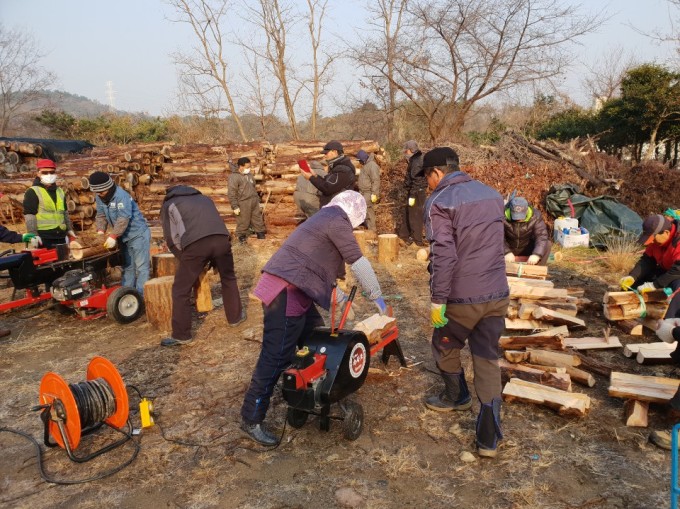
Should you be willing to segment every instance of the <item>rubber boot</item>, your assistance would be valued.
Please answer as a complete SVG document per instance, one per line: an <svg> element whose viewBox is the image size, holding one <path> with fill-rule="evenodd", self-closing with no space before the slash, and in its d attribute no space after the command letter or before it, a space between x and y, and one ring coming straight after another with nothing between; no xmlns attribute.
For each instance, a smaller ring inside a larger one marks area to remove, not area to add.
<svg viewBox="0 0 680 509"><path fill-rule="evenodd" d="M443 412L467 410L472 407L471 398L465 378L464 371L457 373L448 373L441 371L440 372L445 384L444 390L440 394L427 398L425 403L426 407L432 410Z"/></svg>
<svg viewBox="0 0 680 509"><path fill-rule="evenodd" d="M264 239L266 238L265 233L261 232L256 234L258 240L259 239Z"/></svg>
<svg viewBox="0 0 680 509"><path fill-rule="evenodd" d="M245 244L247 241L247 236L245 235L239 235L238 238L239 243L241 244Z"/></svg>
<svg viewBox="0 0 680 509"><path fill-rule="evenodd" d="M483 404L482 402L476 425L476 439L477 449L479 456L492 458L496 456L497 452L497 444L498 440L503 438L501 427L501 419L500 415L501 403L501 398L494 398L490 404Z"/></svg>

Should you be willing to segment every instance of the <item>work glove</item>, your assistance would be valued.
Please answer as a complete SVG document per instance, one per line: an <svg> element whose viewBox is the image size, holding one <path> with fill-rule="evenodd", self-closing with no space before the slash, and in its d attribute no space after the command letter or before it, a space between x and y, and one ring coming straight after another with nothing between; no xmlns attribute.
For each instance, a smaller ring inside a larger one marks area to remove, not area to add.
<svg viewBox="0 0 680 509"><path fill-rule="evenodd" d="M235 215L237 216L240 215L240 208L237 208L233 209L234 216Z"/></svg>
<svg viewBox="0 0 680 509"><path fill-rule="evenodd" d="M103 245L106 249L113 249L116 247L117 241L115 237L111 236L109 236L106 240Z"/></svg>
<svg viewBox="0 0 680 509"><path fill-rule="evenodd" d="M676 327L680 326L680 319L676 318L671 319L659 320L657 325L656 334L658 338L665 342L669 343L673 343L675 340L673 336L673 331Z"/></svg>
<svg viewBox="0 0 680 509"><path fill-rule="evenodd" d="M513 263L515 260L515 255L511 252L510 252L505 255L505 261L509 263Z"/></svg>
<svg viewBox="0 0 680 509"><path fill-rule="evenodd" d="M68 230L67 235L68 236L70 241L76 240L77 238L77 237L76 233L72 230Z"/></svg>
<svg viewBox="0 0 680 509"><path fill-rule="evenodd" d="M377 195L375 194L371 194L371 202L375 204L376 203L377 203L379 199Z"/></svg>
<svg viewBox="0 0 680 509"><path fill-rule="evenodd" d="M527 263L530 265L535 265L540 261L540 257L537 255L532 254L532 255L528 257Z"/></svg>
<svg viewBox="0 0 680 509"><path fill-rule="evenodd" d="M444 326L448 323L448 319L445 315L446 309L446 304L441 304L431 303L431 320L433 328L439 328Z"/></svg>
<svg viewBox="0 0 680 509"><path fill-rule="evenodd" d="M637 291L642 294L654 291L657 289L652 282L646 282L637 287Z"/></svg>
<svg viewBox="0 0 680 509"><path fill-rule="evenodd" d="M416 201L414 197L409 197L408 199L408 203L409 207L413 207L415 205L415 201Z"/></svg>
<svg viewBox="0 0 680 509"><path fill-rule="evenodd" d="M37 238L40 242L40 238L34 233L25 233L23 234L22 235L22 242L26 243L27 242L32 241L30 240Z"/></svg>
<svg viewBox="0 0 680 509"><path fill-rule="evenodd" d="M388 312L388 308L383 298L379 297L373 301L374 303L378 308L380 314L385 316Z"/></svg>
<svg viewBox="0 0 680 509"><path fill-rule="evenodd" d="M632 276L625 276L620 279L619 285L620 283L620 288L625 291L629 291L632 290L632 285L634 284L635 280Z"/></svg>

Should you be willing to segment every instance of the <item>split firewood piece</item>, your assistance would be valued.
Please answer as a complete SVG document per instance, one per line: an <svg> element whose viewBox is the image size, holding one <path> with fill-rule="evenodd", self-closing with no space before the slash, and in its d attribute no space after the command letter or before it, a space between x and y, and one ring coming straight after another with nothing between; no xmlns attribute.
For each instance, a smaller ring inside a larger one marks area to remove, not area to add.
<svg viewBox="0 0 680 509"><path fill-rule="evenodd" d="M205 268L201 273L195 286L196 308L199 313L208 312L213 310L209 272L208 268Z"/></svg>
<svg viewBox="0 0 680 509"><path fill-rule="evenodd" d="M518 313L518 317L524 319L531 319L533 311L539 307L543 307L549 309L571 316L576 316L578 312L578 308L576 304L559 300L547 300L529 301L526 299L520 299L520 307Z"/></svg>
<svg viewBox="0 0 680 509"><path fill-rule="evenodd" d="M542 307L539 307L534 310L532 314L535 319L560 324L565 324L572 327L581 328L585 328L585 322L581 319Z"/></svg>
<svg viewBox="0 0 680 509"><path fill-rule="evenodd" d="M554 288L554 283L549 280L536 280L511 276L507 276L508 284L511 286L516 285L536 287L545 288Z"/></svg>
<svg viewBox="0 0 680 509"><path fill-rule="evenodd" d="M499 347L506 349L519 349L529 347L550 349L551 350L565 350L565 345L561 336L557 335L541 335L539 336L533 335L531 336L501 336L499 343Z"/></svg>
<svg viewBox="0 0 680 509"><path fill-rule="evenodd" d="M521 278L540 279L546 279L548 274L548 266L530 265L523 263L506 262L506 274L512 276Z"/></svg>
<svg viewBox="0 0 680 509"><path fill-rule="evenodd" d="M657 352L670 356L670 354L677 346L677 342L670 343L660 342L653 342L651 343L643 343L629 344L624 347L623 353L625 357L630 358L637 356L640 351L643 351L651 357L652 353Z"/></svg>
<svg viewBox="0 0 680 509"><path fill-rule="evenodd" d="M609 377L612 371L615 371L615 366L603 361L595 359L575 350L574 355L580 359L581 363L580 367L586 369L591 372L599 374L606 377Z"/></svg>
<svg viewBox="0 0 680 509"><path fill-rule="evenodd" d="M536 330L547 329L551 328L551 325L537 320L529 320L513 319L505 318L505 328L509 330Z"/></svg>
<svg viewBox="0 0 680 509"><path fill-rule="evenodd" d="M668 403L671 398L675 395L680 384L680 380L663 377L647 376L643 376L620 372L612 372L610 378L610 385L608 390L609 396L628 399L632 399L657 403Z"/></svg>
<svg viewBox="0 0 680 509"><path fill-rule="evenodd" d="M570 354L545 350L527 349L529 356L529 360L532 364L536 364L549 366L568 367L575 367L580 365L581 361L578 356Z"/></svg>
<svg viewBox="0 0 680 509"><path fill-rule="evenodd" d="M582 385L589 387L592 387L597 383L593 375L581 369L569 366L565 366L566 373L569 374L572 380Z"/></svg>
<svg viewBox="0 0 680 509"><path fill-rule="evenodd" d="M612 321L628 320L633 319L640 318L644 315L650 319L662 319L665 315L669 304L665 302L652 302L644 304L639 303L624 304L618 305L616 304L603 306L603 313L606 319Z"/></svg>
<svg viewBox="0 0 680 509"><path fill-rule="evenodd" d="M630 399L624 403L624 417L626 426L633 427L648 427L648 418L649 402Z"/></svg>
<svg viewBox="0 0 680 509"><path fill-rule="evenodd" d="M617 348L623 346L617 336L610 336L607 338L592 337L574 338L565 338L564 343L567 348L572 348L577 350L600 349Z"/></svg>
<svg viewBox="0 0 680 509"><path fill-rule="evenodd" d="M378 314L377 313L354 325L354 329L363 332L367 337L370 344L375 344L379 342L382 334L391 328L396 324L396 318Z"/></svg>
<svg viewBox="0 0 680 509"><path fill-rule="evenodd" d="M550 288L542 288L533 286L517 284L512 284L510 287L510 298L521 298L542 299L546 298L553 299L564 299L569 296L566 289Z"/></svg>
<svg viewBox="0 0 680 509"><path fill-rule="evenodd" d="M512 378L517 378L528 381L570 392L571 390L571 380L569 375L565 373L553 373L519 364L514 364L502 359L498 361L501 369L502 382L506 382Z"/></svg>
<svg viewBox="0 0 680 509"><path fill-rule="evenodd" d="M515 378L512 378L505 386L503 390L503 396L505 401L510 402L517 400L529 403L543 405L558 411L559 414L565 416L576 416L581 417L586 415L590 409L591 403L590 397L584 394L568 392Z"/></svg>
<svg viewBox="0 0 680 509"><path fill-rule="evenodd" d="M569 296L581 298L583 298L585 293L585 289L580 287L567 287L566 290Z"/></svg>
<svg viewBox="0 0 680 509"><path fill-rule="evenodd" d="M626 320L616 321L616 326L626 333L630 335L643 335L643 325L638 321L630 319L632 320Z"/></svg>
<svg viewBox="0 0 680 509"><path fill-rule="evenodd" d="M603 299L603 304L608 305L639 304L641 298L645 302L664 302L667 300L667 296L663 290L657 290L641 294L635 292L629 291L605 292Z"/></svg>
<svg viewBox="0 0 680 509"><path fill-rule="evenodd" d="M524 365L531 368L535 369L539 369L547 372L554 373L566 374L566 368L564 367L552 366L547 366L535 364L525 363Z"/></svg>
<svg viewBox="0 0 680 509"><path fill-rule="evenodd" d="M516 350L506 350L503 352L506 360L510 362L515 363L525 362L529 360L529 352Z"/></svg>
<svg viewBox="0 0 680 509"><path fill-rule="evenodd" d="M568 336L569 332L567 325L561 325L561 326L550 328L540 332L530 335L533 336L557 336L557 335L565 337Z"/></svg>

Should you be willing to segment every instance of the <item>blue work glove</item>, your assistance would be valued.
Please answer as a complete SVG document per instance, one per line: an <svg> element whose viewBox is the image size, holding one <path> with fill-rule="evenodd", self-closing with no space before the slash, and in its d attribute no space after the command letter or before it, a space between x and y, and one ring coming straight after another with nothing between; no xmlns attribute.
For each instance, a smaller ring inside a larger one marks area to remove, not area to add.
<svg viewBox="0 0 680 509"><path fill-rule="evenodd" d="M379 297L373 301L374 303L378 308L381 315L386 315L388 310L387 306L383 298Z"/></svg>
<svg viewBox="0 0 680 509"><path fill-rule="evenodd" d="M431 320L433 328L439 328L444 326L448 323L448 319L445 315L446 309L446 304L441 304L431 303Z"/></svg>

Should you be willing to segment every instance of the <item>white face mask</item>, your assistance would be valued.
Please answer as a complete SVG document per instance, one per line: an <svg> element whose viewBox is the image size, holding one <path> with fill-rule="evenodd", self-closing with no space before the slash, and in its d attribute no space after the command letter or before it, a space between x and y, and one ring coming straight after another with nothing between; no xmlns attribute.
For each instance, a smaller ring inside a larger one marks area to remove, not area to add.
<svg viewBox="0 0 680 509"><path fill-rule="evenodd" d="M243 171L244 174L249 174L251 170L250 168L245 168Z"/></svg>
<svg viewBox="0 0 680 509"><path fill-rule="evenodd" d="M40 175L40 181L45 185L51 185L55 183L57 179L57 175L55 174L46 174L44 175Z"/></svg>

